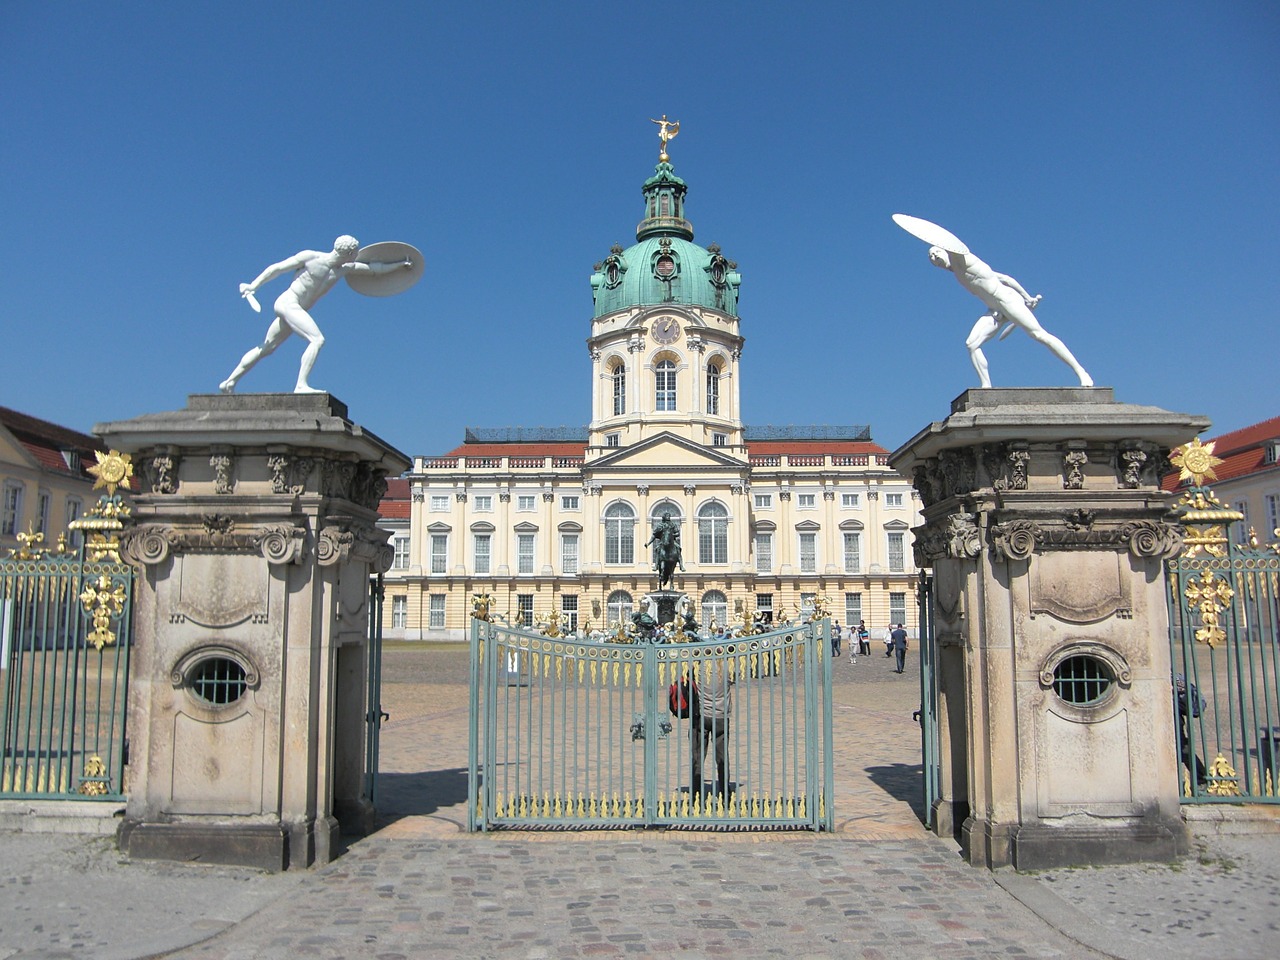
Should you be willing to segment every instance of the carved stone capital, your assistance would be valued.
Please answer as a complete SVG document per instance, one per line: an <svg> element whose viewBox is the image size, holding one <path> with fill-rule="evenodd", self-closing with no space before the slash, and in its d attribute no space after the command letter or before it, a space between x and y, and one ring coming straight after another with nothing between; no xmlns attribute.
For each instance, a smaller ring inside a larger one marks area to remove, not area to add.
<svg viewBox="0 0 1280 960"><path fill-rule="evenodd" d="M554 501L555 495L553 491L544 491L542 495L543 501L549 503Z"/></svg>
<svg viewBox="0 0 1280 960"><path fill-rule="evenodd" d="M501 490L499 493L499 501L502 503L509 503L511 499L511 494L509 490Z"/></svg>
<svg viewBox="0 0 1280 960"><path fill-rule="evenodd" d="M198 523L180 524L144 523L121 532L121 557L130 563L139 566L151 566L161 563L171 555L192 552L217 553L259 553L272 564L302 563L307 535L303 527L287 522L272 524L238 525L228 516L217 514L204 515Z"/></svg>
<svg viewBox="0 0 1280 960"><path fill-rule="evenodd" d="M179 536L172 526L164 524L143 524L122 531L120 535L121 555L125 562L135 566L153 565L163 562L180 542Z"/></svg>
<svg viewBox="0 0 1280 960"><path fill-rule="evenodd" d="M273 493L296 496L305 492L306 484L315 463L314 458L298 457L282 454L274 454L267 457L267 464L271 473Z"/></svg>
<svg viewBox="0 0 1280 960"><path fill-rule="evenodd" d="M1122 536L1127 539L1129 550L1135 557L1168 560L1178 555L1183 549L1185 530L1180 524L1150 520L1137 520L1124 525L1121 529Z"/></svg>
<svg viewBox="0 0 1280 960"><path fill-rule="evenodd" d="M636 491L638 496L648 496L650 488L649 484L637 484Z"/></svg>
<svg viewBox="0 0 1280 960"><path fill-rule="evenodd" d="M1029 559L1043 536L1041 528L1036 522L1028 520L1015 520L992 526L990 532L993 554L997 559L1024 560Z"/></svg>
<svg viewBox="0 0 1280 960"><path fill-rule="evenodd" d="M323 567L332 566L347 559L350 553L355 538L352 532L332 524L321 529L316 542L316 563Z"/></svg>
<svg viewBox="0 0 1280 960"><path fill-rule="evenodd" d="M177 493L177 475L180 458L173 454L165 453L156 455L143 461L143 472L148 481L152 493L170 495Z"/></svg>
<svg viewBox="0 0 1280 960"><path fill-rule="evenodd" d="M419 489L412 492L412 500L416 503L421 503L425 502L425 493ZM507 495L505 499L509 500L509 495Z"/></svg>
<svg viewBox="0 0 1280 960"><path fill-rule="evenodd" d="M827 489L823 491L823 499L827 501L834 501L835 497L835 491L833 490Z"/></svg>
<svg viewBox="0 0 1280 960"><path fill-rule="evenodd" d="M468 501L468 494L464 491L455 493L455 498L457 502L464 503Z"/></svg>
<svg viewBox="0 0 1280 960"><path fill-rule="evenodd" d="M779 492L779 500L782 501L789 502L791 499L791 492L788 490L783 490Z"/></svg>
<svg viewBox="0 0 1280 960"><path fill-rule="evenodd" d="M261 554L270 564L300 564L303 558L305 543L305 529L288 522L257 527L253 535L253 541Z"/></svg>
<svg viewBox="0 0 1280 960"><path fill-rule="evenodd" d="M1085 452L1079 449L1074 449L1067 452L1063 458L1063 469L1064 473L1063 488L1070 490L1080 490L1084 488L1084 467L1088 462L1088 458Z"/></svg>
<svg viewBox="0 0 1280 960"><path fill-rule="evenodd" d="M686 495L691 496L696 495L697 487L696 489L696 484L685 484L683 487L683 491Z"/></svg>

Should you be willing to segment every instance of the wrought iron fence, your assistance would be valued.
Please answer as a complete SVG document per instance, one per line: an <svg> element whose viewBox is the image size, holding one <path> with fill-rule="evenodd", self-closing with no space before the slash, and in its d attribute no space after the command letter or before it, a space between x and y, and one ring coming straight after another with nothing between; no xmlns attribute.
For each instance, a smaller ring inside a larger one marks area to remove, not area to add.
<svg viewBox="0 0 1280 960"><path fill-rule="evenodd" d="M1182 497L1180 509L1186 534L1184 551L1168 564L1169 601L1174 678L1171 685L1184 803L1280 803L1280 544L1260 545L1251 531L1241 538L1232 527L1243 522L1242 514L1224 507L1202 482L1212 476L1212 446L1195 443L1178 450L1172 459L1196 482Z"/></svg>
<svg viewBox="0 0 1280 960"><path fill-rule="evenodd" d="M117 496L103 497L85 519L72 525L81 533L92 531L88 543L69 550L63 537L54 548L46 550L40 533L20 534L21 547L0 563L0 797L120 800L122 796L133 577L131 568L121 562L115 534L127 509Z"/></svg>
<svg viewBox="0 0 1280 960"><path fill-rule="evenodd" d="M829 620L759 634L676 643L624 643L555 636L477 619L473 620L469 827L474 831L502 827L673 826L829 829L833 828ZM683 694L690 707L683 712L673 703Z"/></svg>

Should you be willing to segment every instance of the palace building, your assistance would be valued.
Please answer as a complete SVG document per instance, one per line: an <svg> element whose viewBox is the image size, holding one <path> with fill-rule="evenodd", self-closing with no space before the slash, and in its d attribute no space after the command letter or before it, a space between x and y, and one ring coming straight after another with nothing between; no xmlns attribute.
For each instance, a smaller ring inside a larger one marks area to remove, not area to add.
<svg viewBox="0 0 1280 960"><path fill-rule="evenodd" d="M680 528L684 570L677 570L670 588L690 599L703 625L740 622L758 612L777 619L809 611L817 600L837 621L881 630L891 621L915 626L915 574L909 531L920 522L918 500L909 483L887 467L888 453L864 426L782 427L745 425L741 419L743 330L739 312L740 273L717 245L698 246L685 211L686 183L676 175L664 150L653 175L643 183L644 214L630 248L615 246L590 276L594 309L589 340L592 416L585 428L469 428L461 444L444 455L415 457L413 471L383 500L384 526L392 527L396 561L386 577L385 637L461 639L468 629L473 594L491 594L494 612L530 624L558 613L562 626L603 630L629 616L659 585L649 541L655 523L667 514Z"/></svg>

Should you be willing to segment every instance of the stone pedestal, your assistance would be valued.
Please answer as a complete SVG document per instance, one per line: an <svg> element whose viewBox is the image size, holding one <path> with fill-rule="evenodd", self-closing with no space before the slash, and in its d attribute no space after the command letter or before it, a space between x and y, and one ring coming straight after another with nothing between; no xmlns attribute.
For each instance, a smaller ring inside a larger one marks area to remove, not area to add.
<svg viewBox="0 0 1280 960"><path fill-rule="evenodd" d="M339 831L364 832L374 816L365 794L369 576L390 566L389 534L375 526L386 477L408 469L409 459L347 419L346 407L327 394L192 395L185 410L98 425L94 430L110 446L133 455L143 490L134 497L133 526L121 535L123 558L138 567L128 718L127 810L118 840L129 856L242 864L278 870L333 859Z"/></svg>
<svg viewBox="0 0 1280 960"><path fill-rule="evenodd" d="M935 810L938 832L955 832L973 864L1033 869L1070 864L1171 859L1186 850L1186 833L1180 815L1163 562L1181 548L1181 532L1158 485L1167 452L1209 426L1205 418L1115 402L1109 388L970 390L955 400L949 419L933 423L892 455L889 463L913 481L922 499L925 524L915 530L917 565L933 568L941 794Z"/></svg>

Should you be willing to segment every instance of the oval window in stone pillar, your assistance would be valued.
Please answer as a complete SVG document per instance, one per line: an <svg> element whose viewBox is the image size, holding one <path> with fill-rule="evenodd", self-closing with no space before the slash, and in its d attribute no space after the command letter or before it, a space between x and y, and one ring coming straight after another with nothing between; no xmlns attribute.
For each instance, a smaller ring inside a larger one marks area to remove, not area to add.
<svg viewBox="0 0 1280 960"><path fill-rule="evenodd" d="M243 652L224 645L209 645L190 651L175 666L170 677L174 686L184 688L197 705L207 710L217 710L230 707L240 702L250 689L257 687L259 678L257 669Z"/></svg>
<svg viewBox="0 0 1280 960"><path fill-rule="evenodd" d="M1119 689L1130 687L1132 676L1127 662L1121 654L1107 646L1094 642L1078 642L1062 647L1046 660L1040 672L1041 686L1052 690L1061 705L1086 713L1111 705Z"/></svg>

